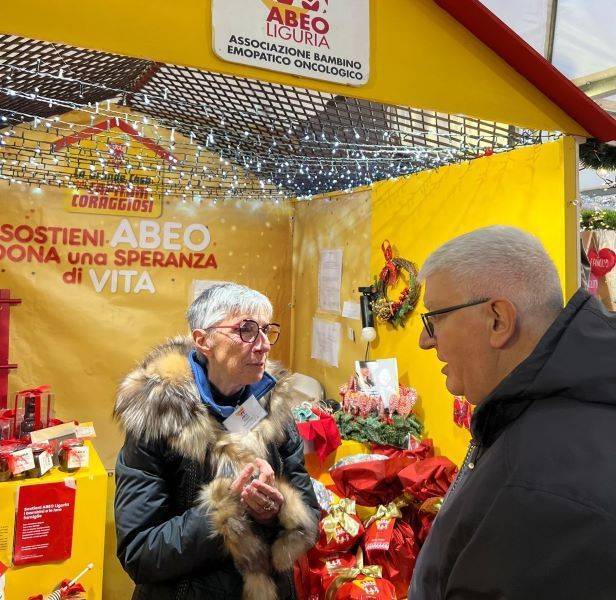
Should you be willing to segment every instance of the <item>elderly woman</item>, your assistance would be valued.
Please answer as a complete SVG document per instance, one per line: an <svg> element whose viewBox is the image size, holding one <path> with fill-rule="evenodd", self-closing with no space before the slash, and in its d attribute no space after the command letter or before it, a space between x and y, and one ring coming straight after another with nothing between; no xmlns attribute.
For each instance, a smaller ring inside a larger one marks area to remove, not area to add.
<svg viewBox="0 0 616 600"><path fill-rule="evenodd" d="M114 412L127 434L117 461L115 511L119 560L137 585L133 599L162 600L211 600L234 599L267 600L294 598L292 568L295 560L313 546L319 509L303 460L303 445L292 420L289 376L274 377L268 370L267 354L279 337L280 326L271 322L272 305L265 296L244 286L230 283L207 288L192 304L187 315L193 338L176 338L152 351L121 385Z"/></svg>

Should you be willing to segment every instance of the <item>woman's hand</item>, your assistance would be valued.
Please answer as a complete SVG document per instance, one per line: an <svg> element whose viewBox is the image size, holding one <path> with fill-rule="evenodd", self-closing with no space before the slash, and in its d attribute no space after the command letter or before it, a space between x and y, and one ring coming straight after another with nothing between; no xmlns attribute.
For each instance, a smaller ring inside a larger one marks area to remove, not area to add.
<svg viewBox="0 0 616 600"><path fill-rule="evenodd" d="M276 518L284 501L284 496L275 488L275 474L271 466L265 461L261 459L255 459L255 465L248 465L241 473L232 486L244 482L241 488L240 497L245 506L248 513L259 523L267 524ZM248 483L256 467L259 472L259 477Z"/></svg>

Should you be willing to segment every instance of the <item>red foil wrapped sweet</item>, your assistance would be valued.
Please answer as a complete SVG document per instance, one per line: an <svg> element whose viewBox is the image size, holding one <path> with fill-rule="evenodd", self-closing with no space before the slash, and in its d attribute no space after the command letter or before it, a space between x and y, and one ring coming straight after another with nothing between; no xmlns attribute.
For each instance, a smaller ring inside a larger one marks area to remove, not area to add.
<svg viewBox="0 0 616 600"><path fill-rule="evenodd" d="M398 475L399 480L403 488L403 491L417 501L422 502L431 498L444 496L455 477L457 470L456 465L444 456L428 458L412 463L401 470Z"/></svg>
<svg viewBox="0 0 616 600"><path fill-rule="evenodd" d="M386 446L373 443L370 444L371 451L376 454L380 454L392 457L402 457L413 458L420 460L434 456L434 452L433 441L429 438L419 441L412 437L408 449L402 449L392 446Z"/></svg>
<svg viewBox="0 0 616 600"><path fill-rule="evenodd" d="M359 550L355 567L338 569L334 572L336 576L327 589L325 600L396 600L396 590L392 583L382 578L381 566L375 565L364 566L363 553Z"/></svg>
<svg viewBox="0 0 616 600"><path fill-rule="evenodd" d="M394 502L387 506L380 506L375 516L366 523L366 531L362 544L367 564L381 566L382 577L393 584L398 598L406 598L416 560L419 550L414 531L409 524L402 520L402 514Z"/></svg>
<svg viewBox="0 0 616 600"><path fill-rule="evenodd" d="M396 590L392 583L382 578L378 578L361 575L358 575L354 580L345 582L341 587L337 589L333 595L326 596L326 600L396 600Z"/></svg>
<svg viewBox="0 0 616 600"><path fill-rule="evenodd" d="M401 495L403 491L402 484L398 476L400 471L415 461L414 457L399 456L382 460L361 462L331 469L330 474L335 483L338 490L346 497L356 500L358 504L365 506L376 506L390 503Z"/></svg>
<svg viewBox="0 0 616 600"><path fill-rule="evenodd" d="M319 524L319 536L315 548L322 556L328 556L333 553L340 553L352 550L356 547L364 532L364 528L362 522L356 514L354 501L348 498L344 498L331 506L329 514L322 519Z"/></svg>
<svg viewBox="0 0 616 600"><path fill-rule="evenodd" d="M322 464L326 457L340 446L342 442L338 427L333 417L328 413L313 408L312 412L316 414L319 418L316 420L296 423L297 428L300 435L305 441L310 441L314 443L314 448L319 460Z"/></svg>
<svg viewBox="0 0 616 600"><path fill-rule="evenodd" d="M326 591L330 584L336 577L335 570L347 568L352 568L356 566L356 557L354 553L335 553L328 556L324 556L315 549L311 549L298 563L295 575L296 586L298 597L304 600L324 600Z"/></svg>

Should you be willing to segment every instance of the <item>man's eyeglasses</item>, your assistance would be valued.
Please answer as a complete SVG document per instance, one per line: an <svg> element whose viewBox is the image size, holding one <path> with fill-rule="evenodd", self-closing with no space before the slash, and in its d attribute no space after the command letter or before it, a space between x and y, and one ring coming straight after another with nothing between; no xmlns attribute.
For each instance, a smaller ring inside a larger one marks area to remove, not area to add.
<svg viewBox="0 0 616 600"><path fill-rule="evenodd" d="M423 324L429 336L434 338L434 325L430 319L432 317L452 312L464 308L481 304L489 301L489 298L484 298L462 304L444 308L437 310L421 314Z"/></svg>
<svg viewBox="0 0 616 600"><path fill-rule="evenodd" d="M268 340L270 345L274 345L278 340L280 333L280 325L276 323L271 323L260 326L255 320L243 320L239 325L219 326L210 327L205 330L220 329L227 328L238 332L241 340L246 343L254 343L258 336L261 330Z"/></svg>

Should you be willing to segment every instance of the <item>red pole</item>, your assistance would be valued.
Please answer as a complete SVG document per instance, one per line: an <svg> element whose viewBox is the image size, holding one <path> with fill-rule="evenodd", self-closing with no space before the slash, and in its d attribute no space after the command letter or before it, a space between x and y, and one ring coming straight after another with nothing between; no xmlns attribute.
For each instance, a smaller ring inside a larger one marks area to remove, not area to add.
<svg viewBox="0 0 616 600"><path fill-rule="evenodd" d="M10 370L17 368L17 364L9 364L9 339L10 309L11 305L16 305L21 303L21 299L10 299L10 290L6 289L0 289L0 409L7 408L8 400L8 378Z"/></svg>

